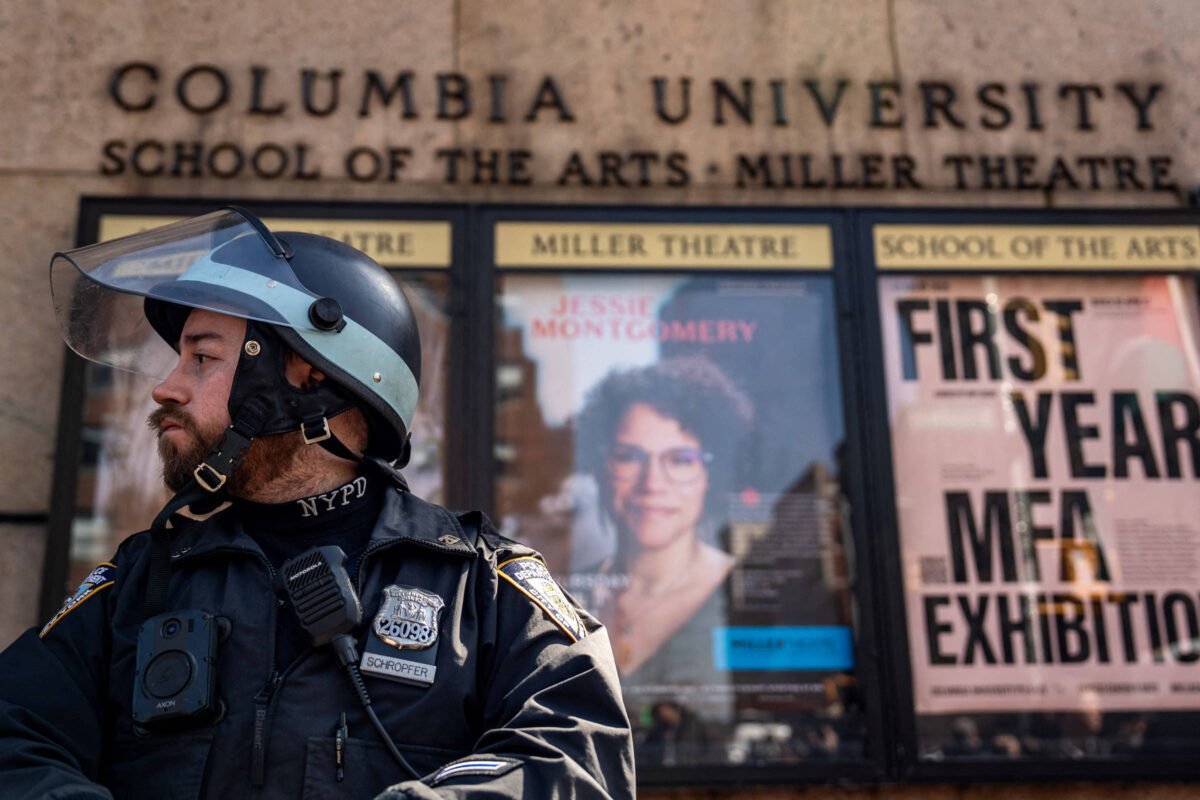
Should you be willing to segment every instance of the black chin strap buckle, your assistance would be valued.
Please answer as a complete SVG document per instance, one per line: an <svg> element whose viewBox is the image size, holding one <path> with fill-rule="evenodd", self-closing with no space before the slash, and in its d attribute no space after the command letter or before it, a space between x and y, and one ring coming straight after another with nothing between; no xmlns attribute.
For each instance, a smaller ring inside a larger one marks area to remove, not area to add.
<svg viewBox="0 0 1200 800"><path fill-rule="evenodd" d="M315 444L329 439L332 437L327 418L323 416L318 419L312 419L303 421L300 427L300 431L306 445Z"/></svg>
<svg viewBox="0 0 1200 800"><path fill-rule="evenodd" d="M243 419L241 415L225 432L222 438L209 452L205 459L193 470L193 477L198 486L210 494L216 494L224 487L228 479L239 466L253 439L261 427L261 421L251 413L248 419Z"/></svg>
<svg viewBox="0 0 1200 800"><path fill-rule="evenodd" d="M193 472L193 476L197 484L209 493L214 493L218 491L223 487L227 480L227 476L206 462L202 462Z"/></svg>

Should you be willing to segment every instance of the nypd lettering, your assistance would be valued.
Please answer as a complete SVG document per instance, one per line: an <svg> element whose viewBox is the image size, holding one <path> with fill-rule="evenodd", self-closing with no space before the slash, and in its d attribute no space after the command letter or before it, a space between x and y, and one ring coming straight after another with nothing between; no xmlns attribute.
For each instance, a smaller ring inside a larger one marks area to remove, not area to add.
<svg viewBox="0 0 1200 800"><path fill-rule="evenodd" d="M302 518L316 517L323 513L347 506L353 501L365 497L368 482L365 477L361 476L352 481L330 492L301 499L295 501L300 509Z"/></svg>
<svg viewBox="0 0 1200 800"><path fill-rule="evenodd" d="M586 629L573 606L546 567L539 559L532 557L520 557L503 562L498 568L500 575L543 609L550 618L575 642L587 636Z"/></svg>
<svg viewBox="0 0 1200 800"><path fill-rule="evenodd" d="M67 598L63 605L53 617L43 628L39 634L39 638L45 637L50 630L69 613L80 605L86 600L103 589L113 585L116 567L113 563L103 562L94 568L71 596Z"/></svg>
<svg viewBox="0 0 1200 800"><path fill-rule="evenodd" d="M391 585L384 589L381 605L371 625L372 635L368 639L360 665L362 672L397 681L422 686L431 685L436 675L436 666L439 616L445 604L439 595L414 587Z"/></svg>

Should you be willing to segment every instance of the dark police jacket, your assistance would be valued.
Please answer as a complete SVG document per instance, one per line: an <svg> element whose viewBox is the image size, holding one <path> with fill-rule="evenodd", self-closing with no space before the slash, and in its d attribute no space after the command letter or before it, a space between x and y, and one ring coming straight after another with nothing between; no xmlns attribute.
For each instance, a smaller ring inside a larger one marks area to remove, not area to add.
<svg viewBox="0 0 1200 800"><path fill-rule="evenodd" d="M534 552L497 535L479 514L461 518L401 491L389 491L355 577L364 612L357 648L364 653L387 586L414 588L441 598L434 680L420 686L363 674L373 707L402 754L424 778L413 780L397 766L363 710L351 683L327 647L308 649L280 674L273 665L276 614L287 613L273 587L274 571L232 513L183 524L173 539L167 609L198 608L230 619L233 629L218 648L216 690L228 709L217 724L168 734L138 735L132 717L136 650L150 550L148 533L126 539L109 565L101 565L46 629L28 631L0 656L0 796L15 798L184 798L369 798L385 792L385 798L525 797L632 797L634 789L632 745L607 636L597 621L539 578L545 574Z"/></svg>

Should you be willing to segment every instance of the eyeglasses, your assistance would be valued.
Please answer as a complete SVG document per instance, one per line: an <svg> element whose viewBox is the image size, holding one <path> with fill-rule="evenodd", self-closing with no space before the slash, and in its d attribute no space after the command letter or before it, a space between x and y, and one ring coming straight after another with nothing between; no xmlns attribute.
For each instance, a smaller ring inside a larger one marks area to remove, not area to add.
<svg viewBox="0 0 1200 800"><path fill-rule="evenodd" d="M651 457L655 456L662 472L671 482L679 484L694 483L704 476L708 463L712 461L713 456L696 448L686 447L670 448L653 454L635 445L619 444L613 447L608 456L608 469L614 479L627 481L640 479L650 461Z"/></svg>

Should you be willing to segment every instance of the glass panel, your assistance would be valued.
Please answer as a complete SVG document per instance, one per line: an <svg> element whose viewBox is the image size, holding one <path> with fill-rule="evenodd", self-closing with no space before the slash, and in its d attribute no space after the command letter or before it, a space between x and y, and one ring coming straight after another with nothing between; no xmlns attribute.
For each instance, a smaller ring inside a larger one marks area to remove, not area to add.
<svg viewBox="0 0 1200 800"><path fill-rule="evenodd" d="M1200 473L1200 366L1196 281L1180 277L938 277L883 277L879 283L898 517L920 752L922 758L1073 758L1195 754L1200 743L1200 597L1200 499L1195 482Z"/></svg>
<svg viewBox="0 0 1200 800"><path fill-rule="evenodd" d="M76 513L72 525L68 586L77 586L96 563L110 557L122 539L147 527L171 494L163 487L155 436L145 421L155 406L150 395L156 381L135 374L86 361L82 451L78 474ZM413 456L404 472L415 494L440 503L444 484L445 425L450 326L447 308L448 276L439 272L420 275L396 275L415 311L421 332L423 369L421 395L413 425Z"/></svg>
<svg viewBox="0 0 1200 800"><path fill-rule="evenodd" d="M832 281L828 275L764 277L625 274L505 274L500 277L496 417L497 503L504 532L541 550L560 581L609 627L636 738L639 768L771 764L862 756L863 718L856 687L847 502L843 492L844 440Z"/></svg>

